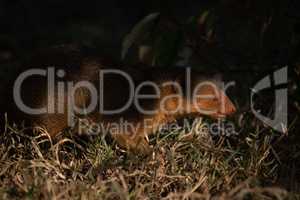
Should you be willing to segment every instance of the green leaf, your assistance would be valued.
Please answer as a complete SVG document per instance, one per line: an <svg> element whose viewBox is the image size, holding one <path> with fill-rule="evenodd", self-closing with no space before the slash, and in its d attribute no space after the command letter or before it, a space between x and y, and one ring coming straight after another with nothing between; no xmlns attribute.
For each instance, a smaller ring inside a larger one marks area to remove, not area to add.
<svg viewBox="0 0 300 200"><path fill-rule="evenodd" d="M124 59L128 52L128 51L132 45L142 38L143 38L144 34L145 36L149 30L150 29L153 27L155 19L156 19L159 17L160 13L153 13L148 15L135 25L129 34L126 35L123 41L122 45L121 58Z"/></svg>
<svg viewBox="0 0 300 200"><path fill-rule="evenodd" d="M198 22L201 24L204 24L206 21L210 13L210 12L211 11L207 10L203 12L200 17Z"/></svg>

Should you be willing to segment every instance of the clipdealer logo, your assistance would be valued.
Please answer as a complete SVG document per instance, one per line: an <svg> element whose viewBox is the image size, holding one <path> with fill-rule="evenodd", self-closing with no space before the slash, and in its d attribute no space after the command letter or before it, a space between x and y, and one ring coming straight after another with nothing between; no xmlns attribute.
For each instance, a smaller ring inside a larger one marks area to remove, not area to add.
<svg viewBox="0 0 300 200"><path fill-rule="evenodd" d="M286 66L274 72L272 76L269 75L260 80L253 88L251 92L251 109L254 115L260 120L275 130L283 133L287 132L288 110L288 91L287 87L284 88L280 87L288 83L288 67ZM259 111L255 110L254 106L254 102L253 99L254 95L265 89L272 88L271 79L273 76L273 80L274 86L273 88L275 93L275 99L274 118L272 119L266 116L262 115Z"/></svg>
<svg viewBox="0 0 300 200"><path fill-rule="evenodd" d="M250 100L252 113L260 120L277 131L282 132L287 132L287 118L288 112L287 107L288 99L287 88L279 87L288 83L288 67L286 66L274 72L273 76L269 75L260 80L253 88L251 92L251 98ZM56 86L55 80L55 76L62 77L66 74L63 70L58 70L56 74L54 68L48 68L48 70L36 69L32 69L24 72L16 79L14 87L14 100L19 109L25 113L35 115L49 113L63 113L65 109L59 107L56 111L55 104L53 97L55 95L53 90ZM100 111L105 112L101 107L103 99L101 99L104 96L98 94L96 89L93 84L87 81L81 81L77 83L69 82L67 84L67 91L64 91L64 87L59 87L64 84L59 82L57 84L58 95L63 95L67 92L69 109L68 110L68 122L70 126L74 125L73 119L75 113L84 114L92 112L96 108L100 95L100 107ZM30 108L22 101L21 94L21 88L23 81L33 75L35 75L47 77L48 99L47 107L39 108ZM272 83L271 78L274 77L275 93L275 110L273 119L264 115L254 108L254 95L264 90L272 87ZM130 76L122 71L116 70L111 70L100 73L99 79L103 81L103 77L105 73L114 73L119 75L128 80L129 85L132 90L130 96L132 98L121 108L113 111L109 111L110 114L115 113L119 113L130 106L130 102L134 102L139 109L138 101L132 99L133 97L140 98L142 97L139 93L139 88L149 83L144 83L135 90L134 91L134 86ZM75 91L80 88L84 88L88 90L91 97L91 101L89 105L83 109L77 107L74 103L74 99ZM212 82L206 82L199 85L198 89L205 85L216 87ZM223 86L224 92L234 83L230 81L229 85ZM160 92L158 86L151 84L158 93ZM190 70L187 70L187 77L190 78ZM201 98L211 98L210 96L202 95ZM175 86L181 89L176 83L171 83ZM204 110L198 110L201 112L208 112ZM63 96L57 98L63 100ZM100 86L104 84L100 82ZM214 112L213 110L208 113Z"/></svg>

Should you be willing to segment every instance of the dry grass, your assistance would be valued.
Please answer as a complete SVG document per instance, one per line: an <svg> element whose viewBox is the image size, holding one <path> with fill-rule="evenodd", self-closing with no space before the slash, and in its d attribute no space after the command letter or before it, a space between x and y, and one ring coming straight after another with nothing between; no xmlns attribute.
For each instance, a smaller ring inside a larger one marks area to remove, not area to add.
<svg viewBox="0 0 300 200"><path fill-rule="evenodd" d="M143 156L128 154L122 150L107 137L79 138L65 134L53 141L44 129L36 127L32 129L6 125L6 129L0 136L0 199L214 199L218 200L235 199L300 199L300 195L295 192L289 192L279 182L282 162L281 153L276 150L285 137L261 125L252 125L248 124L238 136L212 138L204 134L196 134L193 130L187 130L182 128L166 131L161 131L150 140L154 147L153 153L148 156ZM295 168L298 174L299 169Z"/></svg>

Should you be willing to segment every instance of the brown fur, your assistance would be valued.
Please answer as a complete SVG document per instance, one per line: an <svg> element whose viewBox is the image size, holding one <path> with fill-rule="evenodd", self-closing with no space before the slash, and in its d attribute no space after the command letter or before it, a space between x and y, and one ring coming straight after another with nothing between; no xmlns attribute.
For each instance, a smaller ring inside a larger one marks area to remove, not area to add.
<svg viewBox="0 0 300 200"><path fill-rule="evenodd" d="M85 116L79 116L88 118L91 122L109 124L113 122L118 122L121 118L135 125L138 128L129 132L115 132L111 131L112 135L120 145L130 150L135 150L145 152L149 151L149 145L147 139L148 135L155 132L159 126L174 120L180 117L194 115L202 115L202 113L198 113L194 105L186 101L185 80L185 70L174 68L163 69L159 68L151 68L138 70L128 67L114 67L102 65L101 61L87 60L82 62L76 67L63 68L66 72L66 76L58 81L72 81L75 83L82 80L87 80L93 83L99 92L99 72L103 69L120 69L128 74L133 78L135 85L147 81L152 81L158 85L161 93L160 99L143 100L139 102L144 109L152 109L157 108L165 96L178 93L177 89L172 86L161 86L168 81L174 81L183 86L183 94L180 98L184 105L191 106L190 110L183 109L175 113L167 114L160 110L156 114L146 115L138 112L134 105L132 105L122 113L109 115L98 113L98 106L96 111ZM64 114L46 114L35 116L25 114L21 112L10 102L10 106L6 106L9 118L16 119L24 119L32 124L36 124L44 126L53 137L68 127L67 124L67 94L64 94L65 102L64 106L65 110ZM107 75L104 80L104 108L118 108L127 101L129 88L127 82L114 75ZM33 77L26 81L22 90L22 97L27 105L38 108L47 104L47 88L45 78L39 77ZM221 113L219 99L203 100L197 101L198 106L202 108L216 108L218 113L210 116L215 117L229 115L235 112L235 108L227 96L220 91L225 101L225 110ZM80 107L84 107L84 105L89 104L90 98L89 93L83 90L80 90L75 93L75 104ZM198 82L209 80L214 80L213 74L196 72L192 71L192 80L191 87L193 88ZM170 99L164 102L166 108L172 110L179 104L178 99ZM140 92L144 94L154 94L153 88L145 87ZM139 126L138 125L146 119L150 120L151 127ZM200 90L200 94L212 94L211 88L204 88ZM57 108L57 96L55 96L55 105Z"/></svg>

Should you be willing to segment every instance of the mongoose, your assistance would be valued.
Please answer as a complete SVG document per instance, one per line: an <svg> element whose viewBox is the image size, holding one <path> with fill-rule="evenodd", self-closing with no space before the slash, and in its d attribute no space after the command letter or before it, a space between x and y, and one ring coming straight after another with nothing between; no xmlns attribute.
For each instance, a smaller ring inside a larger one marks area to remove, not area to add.
<svg viewBox="0 0 300 200"><path fill-rule="evenodd" d="M7 101L4 112L8 112L8 118L14 120L19 119L34 125L36 124L44 126L53 138L59 133L70 126L70 114L86 119L91 123L106 125L111 125L120 124L121 119L132 125L130 129L109 129L109 131L119 145L131 151L145 152L149 151L148 136L156 131L159 126L174 120L180 117L189 116L207 115L214 118L227 116L232 114L237 110L232 102L218 86L216 90L210 85L204 85L198 88L197 95L212 95L208 98L202 97L193 101L188 97L192 97L194 89L200 84L208 81L217 82L214 73L200 72L192 70L188 75L187 70L182 68L161 68L157 67L141 69L137 68L112 66L103 65L101 61L91 60L83 60L77 67L72 68L71 66L54 68L55 83L49 87L47 76L35 75L25 78L21 85L20 94L21 101L27 106L31 108L48 108L47 113L37 114L32 114L24 113L16 104L15 99L12 98L13 94L10 92ZM91 83L96 93L96 105L92 110L85 113L86 109L92 104L93 96L90 90L80 87L75 90L68 91L69 83L74 85L83 81ZM115 70L128 75L132 81L136 93L132 95L129 81L123 76L118 73L105 73L101 82L99 74L107 70ZM126 108L116 113L102 112L102 110L109 111L118 109L125 105L131 96L133 99ZM81 113L73 112L74 106L84 112ZM84 124L86 130L89 124ZM188 77L190 75L190 82L187 82ZM13 90L13 88L8 88L9 92ZM214 110L212 113L205 112Z"/></svg>

